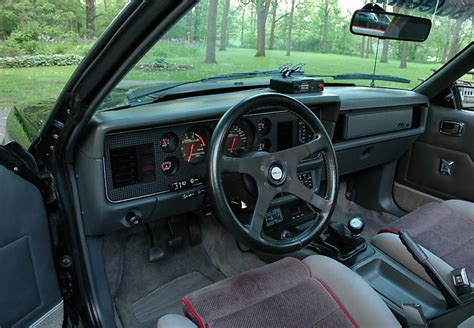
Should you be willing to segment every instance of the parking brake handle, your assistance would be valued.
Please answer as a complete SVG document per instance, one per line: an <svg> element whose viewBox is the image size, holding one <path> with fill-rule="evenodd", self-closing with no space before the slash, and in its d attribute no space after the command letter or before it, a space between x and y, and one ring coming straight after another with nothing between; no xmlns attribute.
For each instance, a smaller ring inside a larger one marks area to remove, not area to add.
<svg viewBox="0 0 474 328"><path fill-rule="evenodd" d="M435 285L445 298L447 304L448 310L462 304L462 301L445 281L436 269L430 262L428 257L421 247L420 247L407 231L400 231L399 236L400 240L414 258L424 269Z"/></svg>

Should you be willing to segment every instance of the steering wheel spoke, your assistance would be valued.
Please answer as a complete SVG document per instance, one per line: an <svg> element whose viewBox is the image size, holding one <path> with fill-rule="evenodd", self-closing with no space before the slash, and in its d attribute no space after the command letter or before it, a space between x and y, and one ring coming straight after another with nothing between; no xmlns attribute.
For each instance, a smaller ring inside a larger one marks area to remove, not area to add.
<svg viewBox="0 0 474 328"><path fill-rule="evenodd" d="M255 207L250 224L249 228L249 232L253 237L260 238L264 223L266 214L274 197L276 193L272 187L259 187L259 194L256 202Z"/></svg>
<svg viewBox="0 0 474 328"><path fill-rule="evenodd" d="M314 139L308 142L295 147L284 150L273 154L278 157L282 160L296 162L298 162L306 158L327 148L327 144L321 136L321 134L316 134Z"/></svg>
<svg viewBox="0 0 474 328"><path fill-rule="evenodd" d="M264 154L253 153L248 156L244 157L237 157L223 156L221 162L221 168L222 172L244 173L250 175L255 178L259 175L260 171L260 165L263 159Z"/></svg>
<svg viewBox="0 0 474 328"><path fill-rule="evenodd" d="M329 210L332 204L332 203L325 198L319 195L305 186L296 178L292 178L290 182L286 185L285 191L297 197L316 208L320 210L325 212Z"/></svg>

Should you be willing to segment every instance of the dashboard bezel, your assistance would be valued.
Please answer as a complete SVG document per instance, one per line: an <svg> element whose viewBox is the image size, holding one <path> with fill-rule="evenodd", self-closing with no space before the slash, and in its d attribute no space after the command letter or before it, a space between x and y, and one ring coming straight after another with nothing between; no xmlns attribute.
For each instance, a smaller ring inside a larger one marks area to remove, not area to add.
<svg viewBox="0 0 474 328"><path fill-rule="evenodd" d="M167 133L172 132L178 137L178 145L182 139L182 135L174 131L168 130L179 127L185 127L185 131L198 127L204 126L210 129L219 121L217 117L212 119L198 120L173 124L161 125L124 131L110 132L105 136L104 143L104 155L102 159L102 164L106 200L112 203L121 203L142 198L171 193L175 191L170 188L164 190L142 194L137 196L129 197L115 197L111 194L120 188L114 188L111 179L110 165L111 167L110 157L108 154L112 148L107 146L107 138L119 135L130 134L152 131L157 131L158 140ZM257 144L258 139L257 137L258 133L255 120L255 117L261 117L261 119L269 119L273 125L270 134L259 137L269 139L271 134L275 134L275 130L277 126L276 122L283 120L274 117L279 114L286 115L291 115L291 121L295 129L293 133L297 134L298 123L302 120L287 110L277 110L261 111L246 115L241 119L246 121L255 131L251 131L254 135L251 147L254 148ZM196 170L205 170L208 153L204 160L198 163L187 163L192 168ZM191 187L200 186L204 184L203 180L204 176L197 174L196 178L200 178L201 182L188 186ZM170 178L161 176L165 174L158 169L157 170L156 178L155 182L162 178ZM313 108L317 116L321 117L321 108ZM155 147L155 159L157 159L156 150L163 150L159 147ZM293 140L294 146L298 145L298 139ZM185 162L180 156L180 166ZM158 168L160 163L158 161L154 164ZM286 118L285 122L289 122L290 118ZM179 145L176 150L181 151ZM166 155L173 155L173 153L166 153ZM277 140L272 140L275 145ZM165 130L161 134L159 130Z"/></svg>

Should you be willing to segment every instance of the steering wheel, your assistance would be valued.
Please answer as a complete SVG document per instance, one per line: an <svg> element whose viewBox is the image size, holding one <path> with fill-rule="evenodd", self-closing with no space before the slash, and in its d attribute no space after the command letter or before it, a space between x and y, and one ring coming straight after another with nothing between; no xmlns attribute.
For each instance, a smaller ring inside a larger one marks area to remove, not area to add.
<svg viewBox="0 0 474 328"><path fill-rule="evenodd" d="M270 253L287 253L296 251L306 246L322 233L329 221L334 209L338 190L338 172L335 152L330 138L321 122L313 112L302 103L290 97L276 93L266 93L246 98L228 110L222 117L215 128L210 144L210 162L208 166L208 174L210 194L215 206L216 214L226 228L239 240L254 249ZM315 133L315 138L307 143L281 151L271 153L260 151L251 152L241 157L231 157L225 155L225 143L228 135L235 123L243 116L252 111L267 108L290 111L304 121ZM274 197L281 192L292 194L319 210L319 215L309 227L298 235L288 240L277 240L264 235L263 230L266 214ZM258 191L258 195L252 217L248 226L241 223L234 213L227 200L223 186L222 177L222 172L232 172L250 175L255 181ZM326 188L325 195L321 196L304 186L298 179L297 170L299 162L309 156L318 152L322 154L326 169Z"/></svg>

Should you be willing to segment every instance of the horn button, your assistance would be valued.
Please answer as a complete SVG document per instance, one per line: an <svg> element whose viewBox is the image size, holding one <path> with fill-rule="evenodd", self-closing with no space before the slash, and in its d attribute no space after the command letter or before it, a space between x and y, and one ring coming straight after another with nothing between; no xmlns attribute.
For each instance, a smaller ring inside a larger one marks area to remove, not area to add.
<svg viewBox="0 0 474 328"><path fill-rule="evenodd" d="M269 166L268 171L268 180L274 185L281 185L286 181L287 175L286 171L284 167L278 163L274 163Z"/></svg>

